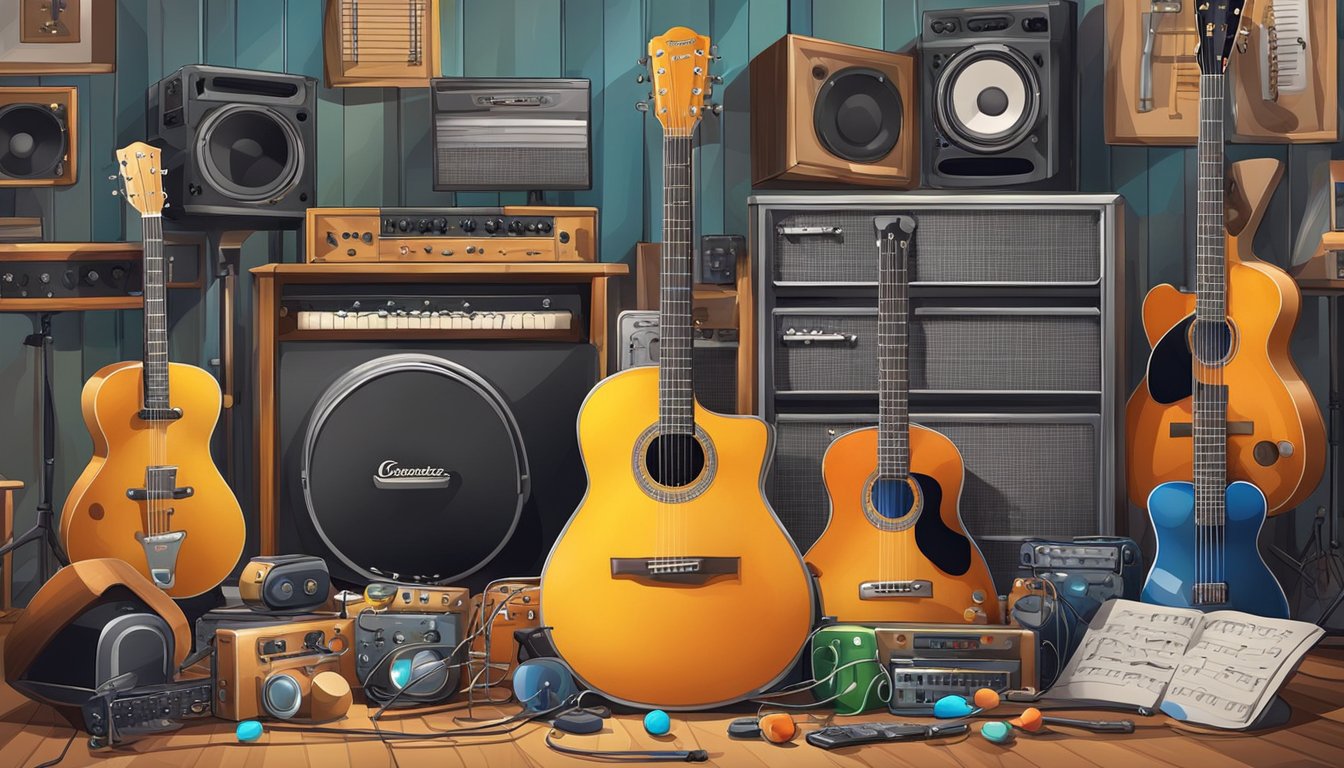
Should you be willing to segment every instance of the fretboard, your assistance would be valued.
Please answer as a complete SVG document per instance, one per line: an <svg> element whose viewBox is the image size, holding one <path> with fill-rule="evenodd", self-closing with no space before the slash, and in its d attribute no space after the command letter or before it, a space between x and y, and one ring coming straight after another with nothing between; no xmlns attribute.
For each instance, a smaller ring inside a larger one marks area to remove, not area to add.
<svg viewBox="0 0 1344 768"><path fill-rule="evenodd" d="M166 411L170 409L166 293L163 250L162 221L160 214L145 214L141 220L144 255L143 283L144 317L144 393L144 407L146 411Z"/></svg>
<svg viewBox="0 0 1344 768"><path fill-rule="evenodd" d="M669 134L664 136L663 159L664 207L663 212L663 239L661 247L659 386L660 427L663 433L694 434L692 348L692 255L691 136Z"/></svg>
<svg viewBox="0 0 1344 768"><path fill-rule="evenodd" d="M1198 375L1193 394L1194 481L1196 496L1196 522L1200 525L1223 525L1225 518L1225 492L1227 477L1227 436L1226 429L1227 387L1221 383L1221 363L1226 315L1226 268L1224 238L1224 168L1223 119L1225 76L1221 74L1201 75L1200 125L1198 139L1198 193L1196 271L1196 321L1192 337Z"/></svg>
<svg viewBox="0 0 1344 768"><path fill-rule="evenodd" d="M1201 75L1198 146L1197 152L1198 162L1196 280L1196 313L1198 319L1222 322L1226 317L1225 308L1224 187L1224 140L1223 119L1225 78L1223 74L1209 75Z"/></svg>
<svg viewBox="0 0 1344 768"><path fill-rule="evenodd" d="M879 254L878 360L879 364L879 417L878 474L880 478L905 480L909 473L909 291L908 265L910 233L902 229L899 220L877 219L877 242Z"/></svg>

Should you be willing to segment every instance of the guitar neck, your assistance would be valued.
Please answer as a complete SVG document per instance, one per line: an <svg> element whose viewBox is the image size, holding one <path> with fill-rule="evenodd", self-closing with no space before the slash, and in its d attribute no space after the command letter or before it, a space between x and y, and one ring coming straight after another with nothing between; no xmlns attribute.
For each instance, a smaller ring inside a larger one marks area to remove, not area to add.
<svg viewBox="0 0 1344 768"><path fill-rule="evenodd" d="M895 232L878 230L879 268L878 358L879 366L879 414L878 477L904 480L909 474L909 310L908 255L909 239Z"/></svg>
<svg viewBox="0 0 1344 768"><path fill-rule="evenodd" d="M144 336L143 349L144 407L147 412L170 411L166 287L163 248L162 219L160 214L143 214L141 221L144 256L143 294Z"/></svg>
<svg viewBox="0 0 1344 768"><path fill-rule="evenodd" d="M1226 323L1226 264L1224 232L1224 164L1223 121L1225 74L1201 75L1200 125L1198 140L1198 193L1196 271L1196 321L1193 334L1196 365L1201 372L1193 391L1194 481L1196 496L1196 522L1202 525L1222 525L1225 520L1225 491L1227 479L1227 387L1222 382L1222 362Z"/></svg>
<svg viewBox="0 0 1344 768"><path fill-rule="evenodd" d="M692 347L692 321L691 238L692 234L691 161L692 136L689 131L684 134L670 131L663 138L664 207L660 286L660 310L659 395L660 425L663 433L694 434Z"/></svg>

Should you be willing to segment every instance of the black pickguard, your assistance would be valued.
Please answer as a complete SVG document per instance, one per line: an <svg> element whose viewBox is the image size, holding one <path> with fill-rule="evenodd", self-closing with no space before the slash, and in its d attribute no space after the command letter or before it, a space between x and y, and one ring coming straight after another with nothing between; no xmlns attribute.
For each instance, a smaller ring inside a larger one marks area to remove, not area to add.
<svg viewBox="0 0 1344 768"><path fill-rule="evenodd" d="M1168 330L1158 341L1150 355L1147 374L1147 384L1150 395L1156 403L1170 405L1192 396L1192 377L1193 357L1189 344L1190 327L1194 320L1193 313Z"/></svg>
<svg viewBox="0 0 1344 768"><path fill-rule="evenodd" d="M933 477L913 472L910 476L919 484L923 499L923 508L914 526L916 543L922 553L939 569L952 576L961 576L968 572L972 561L970 540L962 534L948 527L942 519L941 510L943 495L941 487Z"/></svg>

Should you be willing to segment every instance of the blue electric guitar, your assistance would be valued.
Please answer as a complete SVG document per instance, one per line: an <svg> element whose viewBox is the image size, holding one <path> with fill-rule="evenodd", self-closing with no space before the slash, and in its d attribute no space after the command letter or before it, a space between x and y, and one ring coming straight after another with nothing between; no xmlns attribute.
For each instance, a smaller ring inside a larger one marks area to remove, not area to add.
<svg viewBox="0 0 1344 768"><path fill-rule="evenodd" d="M1193 482L1166 482L1151 490L1147 509L1157 538L1157 554L1141 594L1144 602L1205 610L1233 609L1268 617L1288 617L1289 609L1283 590L1258 553L1257 538L1268 511L1266 497L1257 486L1242 480L1227 484L1228 391L1225 363L1235 355L1238 323L1229 315L1224 232L1223 123L1224 71L1239 29L1244 0L1201 0L1196 6L1201 73L1200 102L1197 273L1194 320L1189 336L1192 364L1193 401L1191 430L1194 451Z"/></svg>

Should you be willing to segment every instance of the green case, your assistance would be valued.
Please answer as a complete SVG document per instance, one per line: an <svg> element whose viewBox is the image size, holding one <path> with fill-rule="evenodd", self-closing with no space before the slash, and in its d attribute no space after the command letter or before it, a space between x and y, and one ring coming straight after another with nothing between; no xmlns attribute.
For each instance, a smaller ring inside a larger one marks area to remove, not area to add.
<svg viewBox="0 0 1344 768"><path fill-rule="evenodd" d="M838 716L858 715L876 709L885 709L890 696L890 690L879 654L875 629L868 627L853 625L836 625L818 630L812 640L811 657L814 680L823 680L834 673L834 677L814 688L817 701L832 700ZM869 663L854 663L869 659Z"/></svg>

